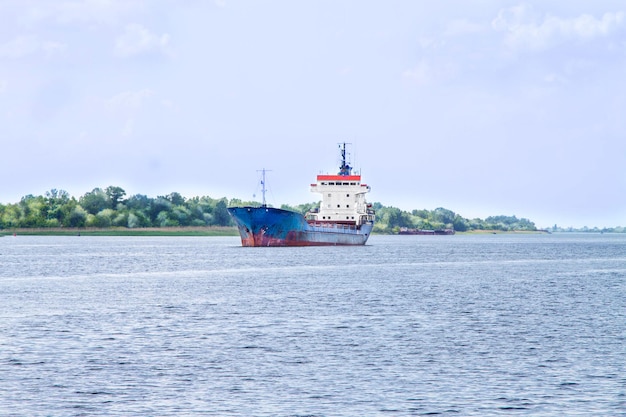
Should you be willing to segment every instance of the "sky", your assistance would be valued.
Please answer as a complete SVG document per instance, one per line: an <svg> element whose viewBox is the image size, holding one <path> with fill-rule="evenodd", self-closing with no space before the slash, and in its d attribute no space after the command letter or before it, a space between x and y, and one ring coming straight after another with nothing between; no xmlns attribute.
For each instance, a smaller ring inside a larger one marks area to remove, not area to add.
<svg viewBox="0 0 626 417"><path fill-rule="evenodd" d="M318 173L335 173L339 165L338 143L348 142L349 159L372 189L367 199L404 210L446 208L468 218L509 215L530 219L539 227L626 227L626 3L622 0L519 1L497 0L314 1L148 0L0 0L0 204L16 203L25 195L43 195L50 189L63 189L77 198L97 187L120 186L128 193L155 196L178 192L187 197L204 196L260 200L259 170L267 168L268 202L276 206L319 201L309 190Z"/></svg>

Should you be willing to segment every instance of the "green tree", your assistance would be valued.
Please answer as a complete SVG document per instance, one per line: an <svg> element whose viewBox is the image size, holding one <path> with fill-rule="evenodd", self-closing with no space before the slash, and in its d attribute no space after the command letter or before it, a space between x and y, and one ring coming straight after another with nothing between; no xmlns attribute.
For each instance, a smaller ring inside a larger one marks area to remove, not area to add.
<svg viewBox="0 0 626 417"><path fill-rule="evenodd" d="M117 207L117 204L121 202L122 198L126 195L126 193L121 187L115 186L110 186L105 189L105 193L109 199L110 203L113 208Z"/></svg>
<svg viewBox="0 0 626 417"><path fill-rule="evenodd" d="M165 216L167 217L167 213L170 212L173 206L171 202L163 197L158 197L152 201L148 210L149 215L153 224L163 227L159 224L163 221L156 219L162 212L166 212Z"/></svg>
<svg viewBox="0 0 626 417"><path fill-rule="evenodd" d="M19 221L19 227L41 227L45 226L46 220L45 213L47 210L47 206L45 200L42 196L36 197L32 195L27 195L22 198L19 204L21 211L21 215Z"/></svg>
<svg viewBox="0 0 626 417"><path fill-rule="evenodd" d="M77 200L72 196L67 202L60 207L60 221L62 226L67 227L72 227L72 214L74 210L78 205Z"/></svg>
<svg viewBox="0 0 626 417"><path fill-rule="evenodd" d="M282 209L294 211L302 214L306 214L308 212L312 209L318 207L320 203L318 202L310 202L312 203L308 203L300 204L296 206L292 206L285 204L282 205L281 208Z"/></svg>
<svg viewBox="0 0 626 417"><path fill-rule="evenodd" d="M156 225L159 227L168 227L177 226L179 225L177 220L174 220L169 217L170 213L166 211L162 211L157 215L156 220Z"/></svg>
<svg viewBox="0 0 626 417"><path fill-rule="evenodd" d="M149 208L151 203L152 203L153 199L149 198L145 195L139 194L135 194L126 200L125 204L128 209L145 211Z"/></svg>
<svg viewBox="0 0 626 417"><path fill-rule="evenodd" d="M218 201L216 205L215 209L213 213L213 221L215 225L222 226L228 226L232 224L230 214L228 213L226 201L223 199Z"/></svg>
<svg viewBox="0 0 626 417"><path fill-rule="evenodd" d="M53 224L57 226L62 223L64 215L63 207L69 203L71 199L69 193L64 190L51 189L45 193L46 204L47 208L46 213L46 219L48 220L49 224Z"/></svg>
<svg viewBox="0 0 626 417"><path fill-rule="evenodd" d="M412 212L413 215L424 219L428 219L430 217L430 213L428 210L424 209L420 210L414 209Z"/></svg>
<svg viewBox="0 0 626 417"><path fill-rule="evenodd" d="M158 198L163 198L169 201L174 205L179 206L183 205L185 203L185 199L182 195L177 192L173 192L164 197L160 197Z"/></svg>
<svg viewBox="0 0 626 417"><path fill-rule="evenodd" d="M177 224L181 226L186 226L190 224L191 220L191 212L186 208L181 206L177 206L173 208L170 217L171 219L176 221Z"/></svg>
<svg viewBox="0 0 626 417"><path fill-rule="evenodd" d="M149 227L152 225L149 217L145 212L136 210L131 210L128 215L128 228L143 227Z"/></svg>
<svg viewBox="0 0 626 417"><path fill-rule="evenodd" d="M469 228L469 221L457 214L454 218L454 220L452 224L455 231L464 232L468 230Z"/></svg>
<svg viewBox="0 0 626 417"><path fill-rule="evenodd" d="M101 188L96 188L82 196L79 200L79 204L89 213L94 215L103 210L107 208L112 208L111 201L108 195Z"/></svg>
<svg viewBox="0 0 626 417"><path fill-rule="evenodd" d="M388 227L392 229L397 228L401 228L406 227L411 228L414 226L409 213L406 212L394 207L389 207L386 213L386 220Z"/></svg>
<svg viewBox="0 0 626 417"><path fill-rule="evenodd" d="M21 210L17 204L10 204L6 206L2 211L1 226L4 228L10 228L19 227L20 225Z"/></svg>
<svg viewBox="0 0 626 417"><path fill-rule="evenodd" d="M128 220L127 224L128 228L135 228L139 226L140 224L140 220L138 216L137 216L132 212L128 214Z"/></svg>
<svg viewBox="0 0 626 417"><path fill-rule="evenodd" d="M72 210L69 216L69 227L85 227L87 219L88 212L80 205L76 205Z"/></svg>
<svg viewBox="0 0 626 417"><path fill-rule="evenodd" d="M109 227L113 224L113 219L116 215L116 211L108 208L103 210L96 214L96 222L95 227Z"/></svg>
<svg viewBox="0 0 626 417"><path fill-rule="evenodd" d="M453 211L440 207L434 210L432 214L432 219L436 222L441 223L445 225L451 225L454 223L456 215Z"/></svg>
<svg viewBox="0 0 626 417"><path fill-rule="evenodd" d="M112 221L114 226L121 227L126 227L128 223L128 212L122 211L123 212L118 211Z"/></svg>

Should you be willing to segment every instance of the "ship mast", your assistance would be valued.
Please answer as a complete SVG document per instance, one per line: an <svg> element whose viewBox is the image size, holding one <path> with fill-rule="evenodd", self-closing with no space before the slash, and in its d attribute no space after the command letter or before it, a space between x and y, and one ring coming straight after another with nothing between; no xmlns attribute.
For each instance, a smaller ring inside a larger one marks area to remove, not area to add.
<svg viewBox="0 0 626 417"><path fill-rule="evenodd" d="M266 201L266 186L265 175L267 170L264 168L261 170L260 170L262 173L262 178L261 182L262 188L262 207L266 207L267 206Z"/></svg>

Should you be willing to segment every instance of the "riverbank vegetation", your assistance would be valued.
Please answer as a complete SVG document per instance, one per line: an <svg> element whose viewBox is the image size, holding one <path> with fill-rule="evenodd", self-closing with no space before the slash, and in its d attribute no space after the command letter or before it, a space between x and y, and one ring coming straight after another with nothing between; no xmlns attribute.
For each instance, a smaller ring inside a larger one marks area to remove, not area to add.
<svg viewBox="0 0 626 417"><path fill-rule="evenodd" d="M19 229L21 234L75 234L79 232L84 234L165 235L179 234L190 235L237 235L234 224L227 210L228 206L247 205L258 205L258 203L235 199L203 197L186 198L176 192L154 198L139 194L127 197L125 190L117 186L110 186L104 189L96 188L77 198L62 190L53 189L40 196L26 195L17 203L0 205L0 232L7 234ZM528 219L502 215L488 217L484 219L468 219L450 210L442 208L405 211L374 202L373 207L376 211L375 233L398 233L401 228L434 230L441 229L453 229L458 232L482 230L491 231L537 231L535 224ZM284 205L280 207L304 213L318 203L307 203L296 206ZM623 231L623 228L598 230L594 229L581 230L602 232ZM579 231L570 229L566 231Z"/></svg>
<svg viewBox="0 0 626 417"><path fill-rule="evenodd" d="M534 223L527 219L520 219L515 216L491 216L484 219L467 219L451 210L443 208L437 208L433 210L424 209L420 210L404 211L398 208L385 206L380 203L373 203L373 207L376 212L376 222L372 232L382 234L396 234L402 229L439 230L452 229L457 232L482 231L499 231L503 232L518 231L538 231ZM304 212L315 204L306 204L294 207L283 206L283 208Z"/></svg>

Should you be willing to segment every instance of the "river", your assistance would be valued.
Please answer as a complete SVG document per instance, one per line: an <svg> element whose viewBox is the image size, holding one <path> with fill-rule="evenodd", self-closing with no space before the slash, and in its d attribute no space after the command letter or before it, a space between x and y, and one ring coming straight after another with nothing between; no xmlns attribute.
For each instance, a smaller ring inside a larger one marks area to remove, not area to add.
<svg viewBox="0 0 626 417"><path fill-rule="evenodd" d="M557 234L533 235L373 236L365 247L244 248L236 237L63 237L9 236L0 238L0 416L351 416L626 415L626 235Z"/></svg>

